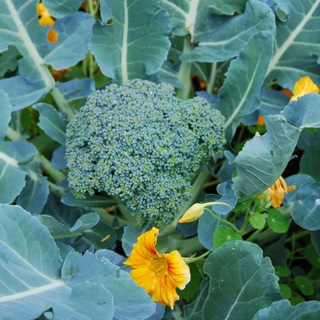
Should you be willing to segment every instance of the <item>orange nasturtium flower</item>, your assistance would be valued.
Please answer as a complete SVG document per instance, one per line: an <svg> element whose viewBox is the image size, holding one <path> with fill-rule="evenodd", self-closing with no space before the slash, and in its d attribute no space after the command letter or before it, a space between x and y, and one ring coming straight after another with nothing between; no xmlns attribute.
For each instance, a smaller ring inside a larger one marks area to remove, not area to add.
<svg viewBox="0 0 320 320"><path fill-rule="evenodd" d="M311 93L319 93L319 88L312 80L309 76L305 76L305 77L300 78L296 83L294 87L294 95L292 96L290 101L295 100L297 100L297 98L305 95Z"/></svg>
<svg viewBox="0 0 320 320"><path fill-rule="evenodd" d="M260 115L259 114L257 121L256 125L257 124L259 126L263 126L265 123L264 116Z"/></svg>
<svg viewBox="0 0 320 320"><path fill-rule="evenodd" d="M291 191L295 190L295 186L288 186L282 176L280 176L278 180L271 186L267 189L267 194L269 197L273 207L276 208L280 207L284 199L285 195L286 194Z"/></svg>
<svg viewBox="0 0 320 320"><path fill-rule="evenodd" d="M37 5L37 12L39 19L39 24L44 27L48 25L51 29L54 24L55 21L51 16L49 12L41 2L40 1ZM58 37L58 33L54 30L52 29L50 30L49 31L47 37L48 41L53 44L57 41Z"/></svg>
<svg viewBox="0 0 320 320"><path fill-rule="evenodd" d="M173 309L174 303L180 298L176 292L176 288L183 289L190 280L190 270L178 251L173 251L167 254L157 252L155 248L159 231L157 228L153 227L151 230L138 237L138 241L133 247L133 249L129 257L124 263L125 265L129 266L133 269L130 273L133 279L137 284L145 289L147 293L151 295L152 300L166 305Z"/></svg>

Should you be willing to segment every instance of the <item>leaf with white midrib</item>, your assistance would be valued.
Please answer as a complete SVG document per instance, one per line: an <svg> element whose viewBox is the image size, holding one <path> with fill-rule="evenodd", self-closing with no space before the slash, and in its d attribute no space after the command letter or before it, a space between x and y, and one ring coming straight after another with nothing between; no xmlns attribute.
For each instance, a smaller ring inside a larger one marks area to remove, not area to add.
<svg viewBox="0 0 320 320"><path fill-rule="evenodd" d="M275 52L273 58L271 59L267 74L267 82L277 79L283 87L293 89L294 83L302 76L307 74L312 77L320 79L318 65L316 58L320 56L320 35L319 31L320 19L320 0L312 0L308 1L302 0L291 0L287 1L288 11L288 16L287 21L278 23L275 45ZM290 60L290 66L287 65Z"/></svg>
<svg viewBox="0 0 320 320"><path fill-rule="evenodd" d="M143 0L130 1L124 0L118 0L114 1L102 1L100 10L102 22L97 22L93 27L92 37L90 43L90 47L103 73L117 82L123 84L128 80L137 78L144 79L149 75L158 72L160 68L167 56L170 45L169 37L170 27L168 13L164 10L160 9L156 0L143 1Z"/></svg>
<svg viewBox="0 0 320 320"><path fill-rule="evenodd" d="M227 320L236 319L251 319L258 310L269 305L273 302L279 300L281 297L279 289L278 280L273 267L269 258L264 258L261 248L255 244L243 241L233 241L223 244L219 249L214 251L207 259L204 266L204 272L209 275L210 279L209 292L203 306L203 319L223 319Z"/></svg>
<svg viewBox="0 0 320 320"><path fill-rule="evenodd" d="M0 311L1 319L11 320L22 319L36 319L46 311L51 310L55 320L75 319L80 320L98 320L129 319L130 314L136 319L145 319L151 316L155 311L155 304L142 288L136 285L129 273L122 270L103 256L103 252L81 254L73 251L68 251L63 261L60 255L60 250L46 227L35 217L18 206L0 205Z"/></svg>

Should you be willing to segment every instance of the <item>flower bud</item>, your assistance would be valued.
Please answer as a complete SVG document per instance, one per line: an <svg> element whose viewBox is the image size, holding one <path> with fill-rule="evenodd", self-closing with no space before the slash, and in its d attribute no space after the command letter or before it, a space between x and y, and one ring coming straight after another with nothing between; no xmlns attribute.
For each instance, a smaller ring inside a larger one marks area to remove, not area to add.
<svg viewBox="0 0 320 320"><path fill-rule="evenodd" d="M179 223L185 223L194 221L200 218L204 212L205 204L196 203L190 207L184 214L181 218L180 217Z"/></svg>

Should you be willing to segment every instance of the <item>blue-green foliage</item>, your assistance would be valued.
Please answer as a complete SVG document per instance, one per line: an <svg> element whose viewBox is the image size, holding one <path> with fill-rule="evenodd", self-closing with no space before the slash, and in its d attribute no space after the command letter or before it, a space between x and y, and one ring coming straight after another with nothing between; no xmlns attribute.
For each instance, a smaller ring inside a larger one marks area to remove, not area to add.
<svg viewBox="0 0 320 320"><path fill-rule="evenodd" d="M68 124L66 138L66 156L70 171L68 181L75 195L80 198L100 192L104 192L119 199L142 222L146 219L158 225L171 223L181 204L190 198L191 183L198 169L216 156L221 154L224 141L223 134L224 120L219 111L213 109L201 97L183 101L174 96L174 88L167 84L156 84L148 81L134 80L123 86L112 84L90 96L85 106L81 108L75 119Z"/></svg>

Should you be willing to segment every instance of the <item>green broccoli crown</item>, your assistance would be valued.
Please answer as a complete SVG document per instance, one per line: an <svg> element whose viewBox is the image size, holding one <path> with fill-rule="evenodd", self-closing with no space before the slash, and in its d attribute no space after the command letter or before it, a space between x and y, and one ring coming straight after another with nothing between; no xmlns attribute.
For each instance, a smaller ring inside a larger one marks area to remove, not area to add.
<svg viewBox="0 0 320 320"><path fill-rule="evenodd" d="M112 83L103 90L95 92L89 96L87 102L68 125L66 136L66 156L69 169L68 182L77 198L83 198L87 194L93 195L98 192L104 192L119 199L140 221L151 221L156 225L168 224L174 219L180 206L190 198L192 182L199 168L216 156L221 156L224 140L223 129L224 119L219 111L215 110L204 100L198 97L184 101L175 97L173 87L164 83L156 84L150 81L132 80L122 87Z"/></svg>

